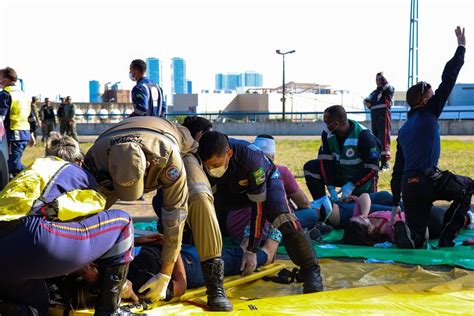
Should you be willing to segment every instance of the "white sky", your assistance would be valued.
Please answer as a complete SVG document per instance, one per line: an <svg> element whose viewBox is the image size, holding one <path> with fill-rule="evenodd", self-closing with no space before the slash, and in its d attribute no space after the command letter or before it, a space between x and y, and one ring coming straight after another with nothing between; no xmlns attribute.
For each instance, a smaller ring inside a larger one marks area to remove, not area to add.
<svg viewBox="0 0 474 316"><path fill-rule="evenodd" d="M133 58L159 57L163 62L165 90L169 82L171 57L183 57L187 63L187 78L193 80L193 90L214 89L214 75L219 72L240 72L254 70L263 74L264 85L271 87L281 84L281 56L275 53L275 49L288 50L295 49L297 53L287 56L286 81L321 83L352 90L366 96L375 86L375 73L383 69L390 83L398 90L407 90L409 16L410 0L321 0L293 1L289 0L193 1L176 0L134 1L107 0L61 1L26 1L0 0L0 67L12 66L25 81L27 93L45 96L70 95L77 101L88 101L88 81L94 79L104 82L122 81L123 88L130 88L134 85L128 78L128 67ZM440 75L445 63L453 54L456 47L455 25L466 26L468 53L458 81L474 83L474 0L420 0L419 78L436 85L440 82Z"/></svg>

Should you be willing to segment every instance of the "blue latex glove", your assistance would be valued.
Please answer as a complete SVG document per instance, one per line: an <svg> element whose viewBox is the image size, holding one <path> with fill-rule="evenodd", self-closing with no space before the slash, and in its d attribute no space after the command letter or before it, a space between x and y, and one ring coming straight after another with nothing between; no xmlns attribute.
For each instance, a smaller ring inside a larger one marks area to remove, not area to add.
<svg viewBox="0 0 474 316"><path fill-rule="evenodd" d="M355 187L355 186L352 182L348 182L343 186L341 187L342 197L341 195L341 200L344 201L349 198L350 198Z"/></svg>
<svg viewBox="0 0 474 316"><path fill-rule="evenodd" d="M335 202L339 200L337 191L336 191L334 186L328 186L327 188L329 192L330 198L332 202Z"/></svg>

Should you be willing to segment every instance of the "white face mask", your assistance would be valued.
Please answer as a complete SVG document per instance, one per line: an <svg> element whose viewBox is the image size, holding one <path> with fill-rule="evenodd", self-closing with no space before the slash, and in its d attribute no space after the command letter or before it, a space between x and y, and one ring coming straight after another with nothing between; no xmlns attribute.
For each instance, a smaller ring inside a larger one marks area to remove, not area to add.
<svg viewBox="0 0 474 316"><path fill-rule="evenodd" d="M211 169L207 168L209 173L212 177L218 178L222 177L225 173L227 169L227 167L226 166L222 166L220 167Z"/></svg>
<svg viewBox="0 0 474 316"><path fill-rule="evenodd" d="M136 81L136 80L131 72L129 72L129 76L130 80L135 81Z"/></svg>

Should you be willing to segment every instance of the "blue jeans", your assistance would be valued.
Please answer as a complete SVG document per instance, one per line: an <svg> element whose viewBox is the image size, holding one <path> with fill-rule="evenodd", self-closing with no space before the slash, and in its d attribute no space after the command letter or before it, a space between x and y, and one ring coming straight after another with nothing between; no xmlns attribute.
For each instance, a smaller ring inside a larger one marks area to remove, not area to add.
<svg viewBox="0 0 474 316"><path fill-rule="evenodd" d="M9 172L14 175L18 174L18 173L24 169L24 167L21 161L23 153L28 143L28 141L10 141L9 144L9 155L8 162Z"/></svg>
<svg viewBox="0 0 474 316"><path fill-rule="evenodd" d="M188 289L200 287L205 285L199 257L195 246L182 245L181 255L185 267L187 280L187 287ZM233 247L231 248L224 248L222 251L222 259L224 262L224 276L238 275L242 272L240 270L241 260L243 256L243 250L239 247ZM258 250L257 255L257 267L264 265L267 260L267 254L261 250Z"/></svg>
<svg viewBox="0 0 474 316"><path fill-rule="evenodd" d="M298 209L294 211L295 216L297 217L300 222L302 228L310 229L314 227L318 220L318 215L316 211L314 209L310 208L306 208L302 209Z"/></svg>

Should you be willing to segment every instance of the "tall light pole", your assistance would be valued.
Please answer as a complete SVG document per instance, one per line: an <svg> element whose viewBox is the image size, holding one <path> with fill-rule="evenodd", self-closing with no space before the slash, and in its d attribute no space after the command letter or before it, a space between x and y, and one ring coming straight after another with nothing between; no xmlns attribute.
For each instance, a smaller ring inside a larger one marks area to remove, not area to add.
<svg viewBox="0 0 474 316"><path fill-rule="evenodd" d="M276 53L280 55L282 55L283 60L282 75L283 80L281 81L283 82L282 87L282 113L283 111L282 119L284 122L285 118L285 106L286 100L285 93L286 95L285 78L285 55L295 53L295 50L293 50L285 52L281 52L281 50L276 50Z"/></svg>

